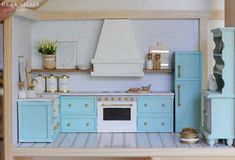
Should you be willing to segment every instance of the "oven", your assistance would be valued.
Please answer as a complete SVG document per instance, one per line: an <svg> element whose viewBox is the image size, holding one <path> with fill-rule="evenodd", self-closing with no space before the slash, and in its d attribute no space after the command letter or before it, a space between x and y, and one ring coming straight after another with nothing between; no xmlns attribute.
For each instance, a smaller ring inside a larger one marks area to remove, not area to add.
<svg viewBox="0 0 235 160"><path fill-rule="evenodd" d="M137 131L136 112L137 105L136 98L134 97L126 96L122 97L112 96L108 97L106 96L104 97L98 97L97 100L97 108L98 116L97 114L98 124L97 131L100 132L135 132Z"/></svg>

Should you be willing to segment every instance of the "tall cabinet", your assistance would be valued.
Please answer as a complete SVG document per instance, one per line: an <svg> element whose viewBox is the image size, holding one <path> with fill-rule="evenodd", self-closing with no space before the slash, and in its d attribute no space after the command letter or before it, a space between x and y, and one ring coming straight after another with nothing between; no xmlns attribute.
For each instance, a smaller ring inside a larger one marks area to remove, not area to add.
<svg viewBox="0 0 235 160"><path fill-rule="evenodd" d="M175 55L175 130L176 132L180 132L183 128L192 127L198 129L199 129L200 125L200 119L201 93L201 53L199 52L176 52Z"/></svg>
<svg viewBox="0 0 235 160"><path fill-rule="evenodd" d="M227 139L227 145L231 146L235 137L235 103L235 52L235 28L220 28L212 30L214 37L215 47L214 51L213 56L215 60L215 65L213 68L213 74L216 80L218 87L217 91L212 92L207 90L203 91L203 97L204 101L203 108L203 115L202 132L207 139L210 146L213 146L218 139Z"/></svg>

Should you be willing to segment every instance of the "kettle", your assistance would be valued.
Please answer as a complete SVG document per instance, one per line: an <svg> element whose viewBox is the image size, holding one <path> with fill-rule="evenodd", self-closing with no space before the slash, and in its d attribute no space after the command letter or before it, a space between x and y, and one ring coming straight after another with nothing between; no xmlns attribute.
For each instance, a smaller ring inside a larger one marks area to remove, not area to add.
<svg viewBox="0 0 235 160"><path fill-rule="evenodd" d="M45 79L40 73L39 75L33 78L33 85L35 88L34 89L37 95L38 94L43 94L45 91Z"/></svg>

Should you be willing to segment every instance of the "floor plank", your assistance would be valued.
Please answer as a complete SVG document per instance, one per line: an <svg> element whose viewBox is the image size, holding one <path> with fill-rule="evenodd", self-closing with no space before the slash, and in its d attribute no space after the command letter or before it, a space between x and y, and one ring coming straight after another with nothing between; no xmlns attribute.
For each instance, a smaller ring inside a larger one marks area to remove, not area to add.
<svg viewBox="0 0 235 160"><path fill-rule="evenodd" d="M160 139L159 133L149 133L147 134L150 140L151 149L152 148L163 148L163 145Z"/></svg>
<svg viewBox="0 0 235 160"><path fill-rule="evenodd" d="M137 146L136 138L136 134L134 133L124 133L124 147L127 148L136 148Z"/></svg>
<svg viewBox="0 0 235 160"><path fill-rule="evenodd" d="M97 148L99 144L100 138L101 137L99 133L91 133L87 142L86 146L84 147L89 148Z"/></svg>
<svg viewBox="0 0 235 160"><path fill-rule="evenodd" d="M90 133L79 133L77 137L75 139L73 143L72 148L84 148L88 140L89 134Z"/></svg>
<svg viewBox="0 0 235 160"><path fill-rule="evenodd" d="M72 147L75 142L76 139L78 134L76 133L71 133L67 134L60 145L60 148L68 148Z"/></svg>
<svg viewBox="0 0 235 160"><path fill-rule="evenodd" d="M99 148L111 148L111 147L112 143L111 145L112 141L112 133L101 133L101 138L99 146Z"/></svg>
<svg viewBox="0 0 235 160"><path fill-rule="evenodd" d="M112 148L123 148L124 146L124 137L123 133L115 133L117 134L113 134L112 139Z"/></svg>
<svg viewBox="0 0 235 160"><path fill-rule="evenodd" d="M149 139L147 135L147 133L136 133L136 135L137 141L136 139L137 143L137 147L140 148L150 148L150 144Z"/></svg>

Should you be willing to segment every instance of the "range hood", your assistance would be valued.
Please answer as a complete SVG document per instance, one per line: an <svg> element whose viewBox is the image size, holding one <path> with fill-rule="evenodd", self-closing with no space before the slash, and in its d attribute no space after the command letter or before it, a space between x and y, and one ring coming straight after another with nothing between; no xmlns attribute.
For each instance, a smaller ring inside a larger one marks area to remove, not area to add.
<svg viewBox="0 0 235 160"><path fill-rule="evenodd" d="M93 72L91 72L91 76L114 76L135 77L140 77L144 76L143 67L144 60L141 58L137 48L137 46L133 30L129 19L109 19L105 20L103 26L98 44L96 51L95 57L90 61L93 65Z"/></svg>

